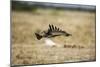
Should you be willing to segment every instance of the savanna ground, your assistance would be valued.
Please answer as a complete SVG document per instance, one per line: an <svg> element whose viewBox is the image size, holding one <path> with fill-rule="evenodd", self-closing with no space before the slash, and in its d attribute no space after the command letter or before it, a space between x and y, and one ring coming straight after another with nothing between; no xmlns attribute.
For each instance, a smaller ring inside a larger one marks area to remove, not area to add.
<svg viewBox="0 0 100 67"><path fill-rule="evenodd" d="M86 61L92 61L96 60L95 45L95 12L81 11L73 10L75 11L69 10L62 10L46 9L38 9L38 10L34 12L22 11L12 11L12 15L11 30L12 35L11 54L11 59L12 65L16 65L38 64L45 64L58 63L69 62ZM61 36L53 38L51 39L60 44L60 47L54 46L56 47L49 47L44 44L44 40L37 40L34 34L35 32L44 31L42 30L47 30L49 24L51 24L55 25L60 28L72 34L72 36L68 37Z"/></svg>

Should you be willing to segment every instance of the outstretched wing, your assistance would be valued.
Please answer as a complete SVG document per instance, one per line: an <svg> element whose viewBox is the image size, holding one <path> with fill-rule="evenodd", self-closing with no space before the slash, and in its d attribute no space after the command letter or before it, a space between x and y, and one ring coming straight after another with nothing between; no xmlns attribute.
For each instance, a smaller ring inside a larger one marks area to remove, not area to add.
<svg viewBox="0 0 100 67"><path fill-rule="evenodd" d="M47 33L50 34L53 32L63 32L61 29L55 26L49 24L49 27Z"/></svg>
<svg viewBox="0 0 100 67"><path fill-rule="evenodd" d="M47 31L47 35L54 35L52 36L64 35L68 36L72 34L70 34L68 33L55 26L49 24L49 27Z"/></svg>

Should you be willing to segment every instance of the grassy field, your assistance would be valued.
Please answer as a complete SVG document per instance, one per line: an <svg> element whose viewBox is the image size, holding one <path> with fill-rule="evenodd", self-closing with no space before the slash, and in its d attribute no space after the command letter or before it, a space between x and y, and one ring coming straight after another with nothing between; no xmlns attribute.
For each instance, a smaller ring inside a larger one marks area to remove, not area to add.
<svg viewBox="0 0 100 67"><path fill-rule="evenodd" d="M30 12L16 11L12 11L12 23L11 21L12 28L11 26L12 36L11 34L12 38L11 52L12 54L11 59L12 65L17 65L22 64L20 65L33 64L45 64L58 63L69 62L86 61L92 61L96 60L95 49L95 12L88 12L73 10L75 11L65 10L59 10L59 11L51 9L47 9L43 10L44 9L39 9L36 11ZM48 47L44 44L44 40L37 40L34 34L36 32L38 32L42 30L47 30L49 24L51 24L55 25L68 32L72 34L72 36L68 37L61 36L53 38L51 39L54 41L60 44L60 47ZM66 48L65 46L66 44Z"/></svg>

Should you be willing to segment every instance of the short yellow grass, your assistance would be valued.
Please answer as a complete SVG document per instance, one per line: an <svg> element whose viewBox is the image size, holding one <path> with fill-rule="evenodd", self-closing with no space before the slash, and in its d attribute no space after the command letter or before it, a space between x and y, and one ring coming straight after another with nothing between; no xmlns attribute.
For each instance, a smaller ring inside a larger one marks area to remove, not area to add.
<svg viewBox="0 0 100 67"><path fill-rule="evenodd" d="M11 59L12 65L25 64L41 64L58 63L68 62L83 61L92 61L96 59L95 56L95 12L90 12L78 11L62 10L58 11L50 9L45 10L41 9L38 9L36 13L32 12L27 12L13 11L12 14L11 30L12 32L12 47L11 52L12 54ZM43 30L47 30L49 24L53 24L71 34L73 35L69 37L60 36L51 39L54 41L62 45L60 46L62 47L55 47L57 46L51 47L45 46L44 41L42 40L37 40L34 34L35 32L39 32Z"/></svg>

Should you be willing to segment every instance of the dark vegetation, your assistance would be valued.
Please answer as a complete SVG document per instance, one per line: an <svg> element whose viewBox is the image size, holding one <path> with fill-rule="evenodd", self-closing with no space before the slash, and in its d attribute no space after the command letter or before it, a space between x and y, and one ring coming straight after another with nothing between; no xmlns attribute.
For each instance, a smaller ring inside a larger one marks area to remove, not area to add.
<svg viewBox="0 0 100 67"><path fill-rule="evenodd" d="M20 1L12 1L11 4L12 6L12 10L23 11L35 11L40 8L45 9L49 9L47 8L51 9L62 10L66 10L64 9L69 10L73 10L84 11L95 12L96 11L96 7L92 5L93 6L85 5L78 5L66 4L62 4L52 3L38 2L34 2L28 1L30 2Z"/></svg>

